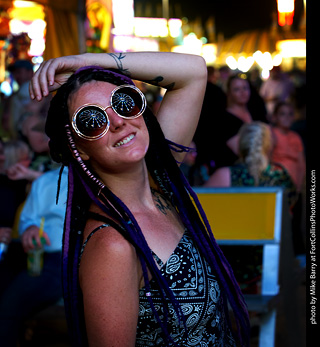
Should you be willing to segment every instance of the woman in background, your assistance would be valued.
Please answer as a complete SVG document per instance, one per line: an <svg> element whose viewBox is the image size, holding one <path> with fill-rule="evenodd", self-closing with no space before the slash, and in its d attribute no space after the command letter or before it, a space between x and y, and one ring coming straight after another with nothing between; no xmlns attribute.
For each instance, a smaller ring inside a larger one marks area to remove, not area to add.
<svg viewBox="0 0 320 347"><path fill-rule="evenodd" d="M296 201L296 189L288 173L285 168L278 164L271 162L270 158L273 147L273 140L270 126L262 122L257 121L242 126L239 132L239 161L235 164L229 167L223 167L217 170L203 186L210 187L251 186L282 186L286 190L290 206L293 207Z"/></svg>

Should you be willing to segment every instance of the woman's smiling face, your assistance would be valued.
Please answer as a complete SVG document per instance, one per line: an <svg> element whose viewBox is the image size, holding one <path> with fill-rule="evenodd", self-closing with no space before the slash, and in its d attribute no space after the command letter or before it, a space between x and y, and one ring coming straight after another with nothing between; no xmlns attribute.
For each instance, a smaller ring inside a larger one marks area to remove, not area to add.
<svg viewBox="0 0 320 347"><path fill-rule="evenodd" d="M100 139L93 141L89 141L81 138L73 131L76 146L81 156L84 161L89 161L92 168L99 174L99 172L118 173L129 169L132 165L137 163L144 159L146 153L149 145L149 134L145 123L143 117L131 119L126 119L119 117L110 107L106 110L110 123L109 131ZM116 86L107 82L97 81L92 81L84 84L75 92L70 95L68 102L70 120L77 109L85 104L93 104L100 105L104 108L110 105L110 97L111 93Z"/></svg>

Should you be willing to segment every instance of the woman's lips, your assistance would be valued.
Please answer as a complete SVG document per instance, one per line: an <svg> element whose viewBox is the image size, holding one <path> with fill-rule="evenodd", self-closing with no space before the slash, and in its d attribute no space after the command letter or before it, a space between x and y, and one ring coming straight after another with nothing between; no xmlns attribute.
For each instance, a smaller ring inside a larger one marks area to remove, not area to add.
<svg viewBox="0 0 320 347"><path fill-rule="evenodd" d="M131 134L127 136L118 142L116 143L114 147L119 147L130 142L135 136L134 134Z"/></svg>

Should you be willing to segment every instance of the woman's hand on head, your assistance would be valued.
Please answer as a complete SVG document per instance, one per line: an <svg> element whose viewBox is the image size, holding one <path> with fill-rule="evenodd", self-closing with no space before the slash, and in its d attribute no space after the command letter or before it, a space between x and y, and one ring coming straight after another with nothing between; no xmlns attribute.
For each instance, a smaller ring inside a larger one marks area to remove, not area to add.
<svg viewBox="0 0 320 347"><path fill-rule="evenodd" d="M70 76L78 69L89 64L86 59L87 55L85 53L80 55L75 55L67 56L51 59L42 63L39 68L35 73L29 85L29 91L31 99L35 99L39 101L50 93L56 90L67 81Z"/></svg>

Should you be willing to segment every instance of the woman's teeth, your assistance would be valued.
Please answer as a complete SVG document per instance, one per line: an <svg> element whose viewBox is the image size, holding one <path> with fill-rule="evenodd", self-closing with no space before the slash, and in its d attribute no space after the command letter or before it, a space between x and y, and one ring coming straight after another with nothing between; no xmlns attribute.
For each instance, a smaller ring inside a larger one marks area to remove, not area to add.
<svg viewBox="0 0 320 347"><path fill-rule="evenodd" d="M133 139L134 137L134 135L132 134L130 135L121 141L120 141L117 143L116 143L115 147L118 147L127 143Z"/></svg>

